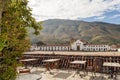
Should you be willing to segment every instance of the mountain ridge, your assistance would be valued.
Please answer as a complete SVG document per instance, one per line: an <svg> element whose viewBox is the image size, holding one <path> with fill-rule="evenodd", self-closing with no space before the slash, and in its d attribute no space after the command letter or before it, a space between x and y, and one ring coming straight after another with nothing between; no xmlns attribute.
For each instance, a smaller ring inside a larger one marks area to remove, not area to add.
<svg viewBox="0 0 120 80"><path fill-rule="evenodd" d="M70 20L54 19L50 19L52 20L47 20L42 22L43 30L39 33L41 34L33 38L33 36L31 36L32 42L37 42L41 41L46 43L49 44L58 44L56 43L60 44L68 42L71 38L81 39L94 43L110 43L119 42L120 40L120 25L116 24L107 23L101 22L90 22L74 20Z"/></svg>

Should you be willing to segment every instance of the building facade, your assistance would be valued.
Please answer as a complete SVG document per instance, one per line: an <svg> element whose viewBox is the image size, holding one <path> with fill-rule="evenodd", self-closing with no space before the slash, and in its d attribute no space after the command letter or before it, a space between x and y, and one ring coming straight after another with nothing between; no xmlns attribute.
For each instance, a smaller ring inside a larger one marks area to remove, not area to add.
<svg viewBox="0 0 120 80"><path fill-rule="evenodd" d="M68 45L48 45L46 46L39 46L39 50L44 51L70 51L70 46Z"/></svg>
<svg viewBox="0 0 120 80"><path fill-rule="evenodd" d="M40 45L42 46L33 45L30 50L33 51L31 50L45 51L91 51L92 52L97 51L95 52L99 51L103 52L104 51L109 51L113 49L108 45L106 44L98 44L100 45L96 44L90 44L87 42L82 40L78 40L72 39L71 38L70 43L69 45Z"/></svg>
<svg viewBox="0 0 120 80"><path fill-rule="evenodd" d="M71 50L76 51L109 51L110 50L110 46L105 44L98 44L100 45L96 44L88 44L87 42L80 40L76 40L73 42L72 40L71 45Z"/></svg>

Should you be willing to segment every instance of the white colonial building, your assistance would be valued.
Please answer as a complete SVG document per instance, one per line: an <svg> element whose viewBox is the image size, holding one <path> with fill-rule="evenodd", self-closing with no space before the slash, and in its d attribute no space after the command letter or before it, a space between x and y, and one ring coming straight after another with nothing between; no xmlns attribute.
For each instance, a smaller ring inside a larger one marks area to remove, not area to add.
<svg viewBox="0 0 120 80"><path fill-rule="evenodd" d="M45 46L39 46L39 50L44 51L70 51L70 45L49 45Z"/></svg>
<svg viewBox="0 0 120 80"><path fill-rule="evenodd" d="M109 51L110 50L110 46L108 45L106 45L104 44L105 45L99 44L100 45L96 44L87 44L89 43L82 40L72 40L71 43L71 50L76 51Z"/></svg>
<svg viewBox="0 0 120 80"><path fill-rule="evenodd" d="M100 45L96 44L90 44L87 42L82 40L78 40L72 39L71 38L70 43L69 45L40 45L42 46L33 45L30 50L32 51L33 50L47 51L110 51L111 49L112 48L108 45L104 44L98 44Z"/></svg>

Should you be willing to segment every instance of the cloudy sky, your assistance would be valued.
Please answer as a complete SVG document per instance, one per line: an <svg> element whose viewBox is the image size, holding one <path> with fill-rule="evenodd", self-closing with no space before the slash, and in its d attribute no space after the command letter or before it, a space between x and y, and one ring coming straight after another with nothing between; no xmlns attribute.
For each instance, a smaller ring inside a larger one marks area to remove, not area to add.
<svg viewBox="0 0 120 80"><path fill-rule="evenodd" d="M50 19L67 19L76 20L93 21L98 21L107 22L111 23L120 24L120 0L29 0L29 4L28 5L32 10L33 17L38 21L42 21Z"/></svg>

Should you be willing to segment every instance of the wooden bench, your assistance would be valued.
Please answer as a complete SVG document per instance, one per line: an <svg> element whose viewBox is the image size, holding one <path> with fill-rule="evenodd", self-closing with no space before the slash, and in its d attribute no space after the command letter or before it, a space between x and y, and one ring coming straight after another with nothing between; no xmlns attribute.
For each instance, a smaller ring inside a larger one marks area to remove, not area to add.
<svg viewBox="0 0 120 80"><path fill-rule="evenodd" d="M30 73L30 69L19 69L19 73Z"/></svg>

